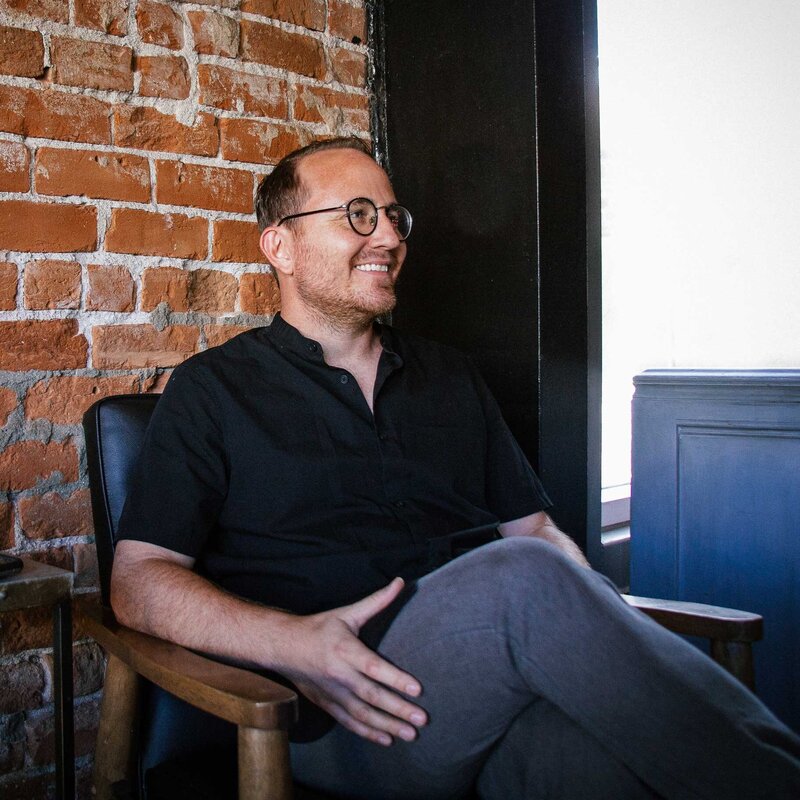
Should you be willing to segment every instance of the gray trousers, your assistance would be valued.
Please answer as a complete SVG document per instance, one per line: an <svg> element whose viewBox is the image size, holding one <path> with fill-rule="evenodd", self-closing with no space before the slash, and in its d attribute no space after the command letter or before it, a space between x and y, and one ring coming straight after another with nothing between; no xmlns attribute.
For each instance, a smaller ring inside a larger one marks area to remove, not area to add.
<svg viewBox="0 0 800 800"><path fill-rule="evenodd" d="M338 726L315 743L291 745L294 772L302 782L341 797L362 800L435 800L468 796L476 787L484 800L676 798L739 799L800 798L800 739L778 720L752 694L700 652L628 606L603 576L577 566L545 542L518 538L485 545L425 577L384 636L378 649L386 658L415 676L424 687L420 702L431 719L414 743L396 742L388 749L368 742Z"/></svg>

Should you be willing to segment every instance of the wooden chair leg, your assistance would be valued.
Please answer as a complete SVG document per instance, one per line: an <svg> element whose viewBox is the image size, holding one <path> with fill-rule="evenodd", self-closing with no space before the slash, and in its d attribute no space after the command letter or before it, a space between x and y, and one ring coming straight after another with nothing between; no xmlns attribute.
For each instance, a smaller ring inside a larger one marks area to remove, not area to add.
<svg viewBox="0 0 800 800"><path fill-rule="evenodd" d="M292 800L292 783L289 756L288 736L285 730L265 730L238 726L238 766L239 800Z"/></svg>
<svg viewBox="0 0 800 800"><path fill-rule="evenodd" d="M753 663L752 646L750 642L726 641L711 639L711 655L713 659L738 679L753 692L755 690L754 667Z"/></svg>
<svg viewBox="0 0 800 800"><path fill-rule="evenodd" d="M93 780L96 800L111 800L114 796L113 785L122 781L128 782L130 786L135 785L134 740L136 733L140 686L139 676L125 664L113 655L109 654L102 700L93 775Z"/></svg>

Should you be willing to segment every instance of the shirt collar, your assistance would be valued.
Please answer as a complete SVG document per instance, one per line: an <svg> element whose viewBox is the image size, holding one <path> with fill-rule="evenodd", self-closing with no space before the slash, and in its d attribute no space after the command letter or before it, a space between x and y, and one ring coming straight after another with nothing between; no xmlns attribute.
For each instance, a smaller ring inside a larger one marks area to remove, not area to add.
<svg viewBox="0 0 800 800"><path fill-rule="evenodd" d="M306 337L296 328L284 320L278 311L271 323L266 329L267 333L280 349L285 349L309 361L324 362L323 350L319 342ZM397 351L397 344L393 329L388 325L376 321L375 325L378 332L385 357L393 367L400 367L403 363L403 359Z"/></svg>

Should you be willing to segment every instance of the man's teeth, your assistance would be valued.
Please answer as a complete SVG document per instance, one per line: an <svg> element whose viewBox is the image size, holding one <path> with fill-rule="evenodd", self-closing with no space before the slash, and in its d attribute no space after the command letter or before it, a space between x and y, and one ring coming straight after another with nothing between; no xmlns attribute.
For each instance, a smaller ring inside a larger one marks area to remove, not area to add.
<svg viewBox="0 0 800 800"><path fill-rule="evenodd" d="M355 267L356 270L368 272L388 272L388 265L384 264L362 264Z"/></svg>

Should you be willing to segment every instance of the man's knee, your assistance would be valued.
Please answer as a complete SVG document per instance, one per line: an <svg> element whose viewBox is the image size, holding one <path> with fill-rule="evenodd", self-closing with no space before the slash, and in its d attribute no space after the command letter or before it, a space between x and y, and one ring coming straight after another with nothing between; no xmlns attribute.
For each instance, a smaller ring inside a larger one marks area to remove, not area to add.
<svg viewBox="0 0 800 800"><path fill-rule="evenodd" d="M578 575L584 570L552 543L533 537L511 537L483 546L462 557L464 568L475 569L486 575L508 580L517 574L522 580L529 581L539 577L549 578L554 575L564 576L568 574Z"/></svg>

